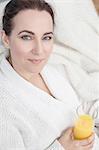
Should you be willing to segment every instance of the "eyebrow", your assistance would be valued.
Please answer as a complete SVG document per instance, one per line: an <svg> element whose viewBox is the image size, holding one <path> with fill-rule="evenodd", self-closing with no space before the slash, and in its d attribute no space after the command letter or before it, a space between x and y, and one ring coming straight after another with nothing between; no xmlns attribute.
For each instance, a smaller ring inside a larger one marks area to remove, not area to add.
<svg viewBox="0 0 99 150"><path fill-rule="evenodd" d="M35 35L35 33L31 31L25 30L23 30L19 32L18 35L19 35L24 32L26 32L30 34ZM50 34L54 35L53 34L53 32L47 32L43 34L45 35L43 36Z"/></svg>

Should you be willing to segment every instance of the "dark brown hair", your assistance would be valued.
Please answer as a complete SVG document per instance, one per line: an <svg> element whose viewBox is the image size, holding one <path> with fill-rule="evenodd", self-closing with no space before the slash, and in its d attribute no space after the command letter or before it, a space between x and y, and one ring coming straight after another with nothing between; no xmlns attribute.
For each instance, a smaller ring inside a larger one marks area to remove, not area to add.
<svg viewBox="0 0 99 150"><path fill-rule="evenodd" d="M46 10L44 11L46 11L51 15L53 23L54 26L55 22L54 17L54 12L52 8L48 3L43 0L11 0L6 6L4 10L4 13L2 21L2 25L4 32L5 30L6 35L10 36L11 34L12 29L13 31L13 19L20 11L28 9L36 9L40 11Z"/></svg>

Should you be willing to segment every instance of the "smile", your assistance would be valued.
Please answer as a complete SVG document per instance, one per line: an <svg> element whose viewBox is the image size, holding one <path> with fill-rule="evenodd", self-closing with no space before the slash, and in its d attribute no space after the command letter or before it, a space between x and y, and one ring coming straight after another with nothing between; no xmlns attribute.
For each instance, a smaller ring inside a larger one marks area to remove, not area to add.
<svg viewBox="0 0 99 150"><path fill-rule="evenodd" d="M39 64L45 59L31 59L33 60L29 59L29 61L30 61L34 64Z"/></svg>

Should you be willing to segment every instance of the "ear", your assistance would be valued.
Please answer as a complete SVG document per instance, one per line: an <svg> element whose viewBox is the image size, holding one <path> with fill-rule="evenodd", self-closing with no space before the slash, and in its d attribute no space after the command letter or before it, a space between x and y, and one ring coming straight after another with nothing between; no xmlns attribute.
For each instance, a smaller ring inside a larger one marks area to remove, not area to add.
<svg viewBox="0 0 99 150"><path fill-rule="evenodd" d="M5 48L9 49L9 38L6 34L4 30L2 30L1 33L1 39L3 44Z"/></svg>

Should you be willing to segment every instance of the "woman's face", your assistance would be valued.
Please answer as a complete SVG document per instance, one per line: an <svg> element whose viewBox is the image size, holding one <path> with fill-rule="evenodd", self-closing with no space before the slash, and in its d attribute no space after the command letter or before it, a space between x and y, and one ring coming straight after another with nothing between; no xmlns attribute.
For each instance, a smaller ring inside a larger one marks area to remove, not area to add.
<svg viewBox="0 0 99 150"><path fill-rule="evenodd" d="M46 63L52 51L53 43L53 22L51 17L49 13L45 11L31 10L25 10L20 12L14 17L13 21L14 27L9 37L4 37L6 40L10 49L12 64L15 70L20 73L39 73L42 69Z"/></svg>

